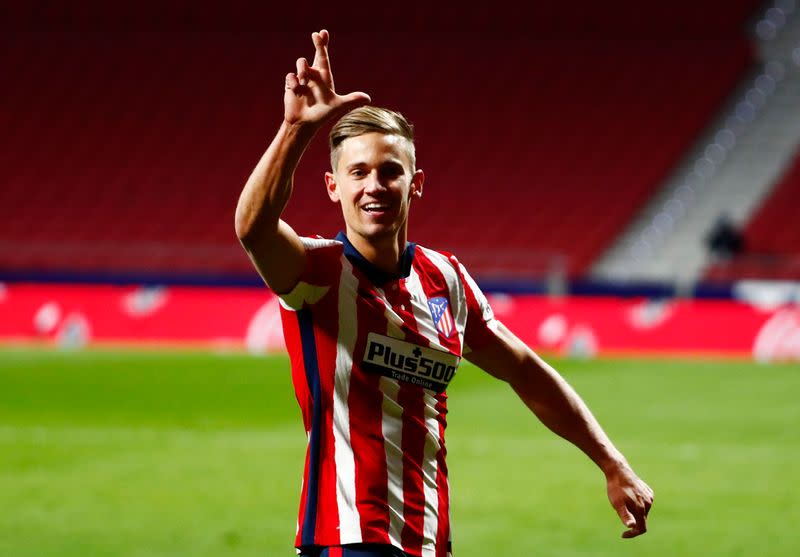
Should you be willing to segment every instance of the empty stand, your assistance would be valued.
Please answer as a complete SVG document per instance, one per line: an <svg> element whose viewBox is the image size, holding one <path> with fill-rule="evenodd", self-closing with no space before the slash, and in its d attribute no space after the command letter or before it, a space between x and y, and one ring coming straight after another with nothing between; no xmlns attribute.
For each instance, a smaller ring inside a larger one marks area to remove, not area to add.
<svg viewBox="0 0 800 557"><path fill-rule="evenodd" d="M758 211L748 225L745 232L746 244L749 250L757 253L794 255L800 257L800 189L800 152L795 158L794 163L783 177L772 194Z"/></svg>
<svg viewBox="0 0 800 557"><path fill-rule="evenodd" d="M401 110L417 126L419 166L427 172L425 196L412 210L410 240L452 251L479 274L493 271L486 249L566 259L567 274L580 276L660 184L749 65L749 48L743 39L699 41L532 40L526 37L482 38L464 34L334 33L331 49L338 89L368 91L376 104ZM312 55L306 33L62 33L12 34L0 54L0 67L8 78L0 92L0 181L0 269L230 273L253 272L233 233L233 215L240 188L280 123L283 77L298 55ZM340 228L341 216L324 193L322 175L328 166L324 130L301 164L286 217L299 233L330 235Z"/></svg>
<svg viewBox="0 0 800 557"><path fill-rule="evenodd" d="M715 262L704 242L715 221L723 214L742 226L749 221L791 163L800 144L800 113L797 108L800 91L800 13L795 8L795 2L777 1L763 5L758 16L751 21L753 36L760 40L754 47L760 57L760 63L753 66L749 76L740 83L723 110L675 170L672 176L594 266L593 274L606 280L678 282L687 286L707 276L707 268ZM756 255L747 263L742 259L724 269L748 269L747 275L757 275L760 268L774 267L772 255L766 258ZM718 278L721 267L717 266L712 275ZM774 269L763 276L774 276Z"/></svg>
<svg viewBox="0 0 800 557"><path fill-rule="evenodd" d="M744 230L745 252L731 261L714 263L706 273L706 278L710 280L731 280L749 278L764 278L790 280L800 279L800 193L800 152L797 152L792 165L780 180L771 194L754 215Z"/></svg>

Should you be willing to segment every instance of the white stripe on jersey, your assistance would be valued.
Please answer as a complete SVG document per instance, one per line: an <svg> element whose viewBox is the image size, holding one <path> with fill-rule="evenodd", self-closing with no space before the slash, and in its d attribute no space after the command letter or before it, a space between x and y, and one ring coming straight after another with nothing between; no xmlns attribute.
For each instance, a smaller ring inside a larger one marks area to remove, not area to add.
<svg viewBox="0 0 800 557"><path fill-rule="evenodd" d="M382 421L382 429L387 466L388 484L388 492L387 501L389 513L389 525L388 536L391 543L398 547L402 547L401 535L404 524L403 460L402 439L402 409L398 401L400 386L396 380L381 376L380 381L380 387L384 395L382 405L383 412ZM387 331L387 336L403 339L404 335L399 327L389 319Z"/></svg>
<svg viewBox="0 0 800 557"><path fill-rule="evenodd" d="M437 482L438 467L436 456L441 447L442 441L439 437L439 423L436 419L438 414L436 407L437 400L428 391L423 391L424 397L424 405L425 421L428 433L425 438L423 468L423 487L425 504L424 509L422 557L436 557L435 547L438 527L438 516L439 496Z"/></svg>
<svg viewBox="0 0 800 557"><path fill-rule="evenodd" d="M335 452L334 456L337 474L336 493L339 517L339 525L340 543L360 543L362 539L359 513L356 505L355 464L350 437L350 424L348 400L351 374L353 366L352 355L356 343L357 331L356 295L359 282L352 271L352 266L346 258L342 256L342 269L340 277L338 306L339 318L339 340L337 348L333 405L333 428Z"/></svg>
<svg viewBox="0 0 800 557"><path fill-rule="evenodd" d="M412 312L416 322L418 332L429 341L431 346L440 350L446 351L439 341L439 334L428 314L429 310L427 303L428 299L423 288L417 271L412 267L408 278L405 284L408 291L412 299ZM421 300L421 302L415 303L416 300Z"/></svg>

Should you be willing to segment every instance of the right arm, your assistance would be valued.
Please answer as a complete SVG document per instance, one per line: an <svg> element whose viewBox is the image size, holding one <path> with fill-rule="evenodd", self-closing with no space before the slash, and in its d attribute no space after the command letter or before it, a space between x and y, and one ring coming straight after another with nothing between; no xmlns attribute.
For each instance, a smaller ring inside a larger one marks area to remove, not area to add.
<svg viewBox="0 0 800 557"><path fill-rule="evenodd" d="M236 235L259 273L272 290L278 293L288 292L295 286L304 268L305 262L305 252L299 237L289 225L280 218L292 192L293 174L303 152L316 131L308 126L288 124L284 121L268 149L261 158L247 181L237 204L235 222Z"/></svg>
<svg viewBox="0 0 800 557"><path fill-rule="evenodd" d="M335 93L327 50L330 35L324 30L312 35L316 51L313 65L309 67L304 57L297 60L297 72L287 74L284 99L284 120L277 134L249 177L240 196L236 209L235 224L236 234L259 273L271 289L278 293L287 293L297 284L305 266L305 251L299 236L280 218L292 193L294 172L304 151L320 127L328 120L339 114L370 101L365 93L353 93L342 96Z"/></svg>

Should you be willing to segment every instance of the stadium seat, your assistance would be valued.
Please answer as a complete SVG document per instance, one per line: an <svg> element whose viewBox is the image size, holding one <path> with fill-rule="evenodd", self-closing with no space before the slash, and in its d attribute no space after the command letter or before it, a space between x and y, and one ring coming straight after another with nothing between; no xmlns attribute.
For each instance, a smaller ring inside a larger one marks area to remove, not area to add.
<svg viewBox="0 0 800 557"><path fill-rule="evenodd" d="M735 85L751 59L747 40L697 41L553 39L534 41L516 36L477 39L467 61L459 45L430 33L403 47L376 41L365 49L362 35L343 33L336 37L336 74L341 90L364 89L379 104L401 110L417 126L418 162L428 175L424 199L412 210L410 239L456 253L469 267L486 247L539 260L544 253L567 256L569 275L581 276L659 186ZM2 93L9 110L0 116L7 132L0 137L5 177L0 196L0 269L129 271L139 269L168 274L177 270L199 273L253 273L247 256L217 258L219 245L239 250L233 229L234 210L241 187L280 122L280 82L297 54L307 51L306 38L295 34L197 33L176 34L116 33L52 33L39 36L15 34L1 60L9 79ZM285 216L300 233L331 235L341 228L341 217L324 192L322 176L329 163L322 132L296 173L295 192ZM49 247L19 255L28 241ZM182 256L205 251L208 257Z"/></svg>

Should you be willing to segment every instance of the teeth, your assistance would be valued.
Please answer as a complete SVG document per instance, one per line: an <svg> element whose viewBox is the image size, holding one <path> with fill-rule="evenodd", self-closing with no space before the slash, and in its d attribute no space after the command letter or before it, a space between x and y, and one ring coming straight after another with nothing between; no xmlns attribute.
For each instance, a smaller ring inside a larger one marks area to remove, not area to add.
<svg viewBox="0 0 800 557"><path fill-rule="evenodd" d="M364 208L369 211L374 210L383 210L387 208L387 206L385 205L370 203L372 204L367 204Z"/></svg>

